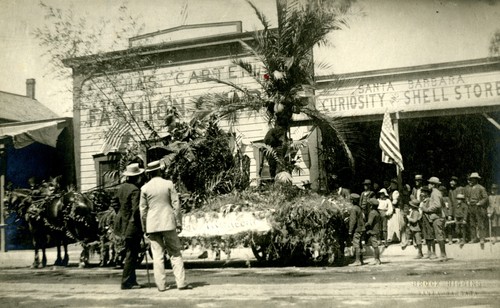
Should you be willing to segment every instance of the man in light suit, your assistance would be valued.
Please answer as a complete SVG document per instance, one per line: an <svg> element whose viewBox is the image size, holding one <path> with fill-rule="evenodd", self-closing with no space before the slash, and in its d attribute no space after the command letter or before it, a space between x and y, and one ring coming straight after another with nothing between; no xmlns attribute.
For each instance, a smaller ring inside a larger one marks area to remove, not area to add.
<svg viewBox="0 0 500 308"><path fill-rule="evenodd" d="M181 253L182 247L178 235L182 230L182 221L178 196L176 190L172 181L161 178L162 170L160 161L148 163L146 171L150 175L150 180L141 189L140 203L139 206L141 217L142 226L144 231L150 240L153 257L153 265L155 282L160 293L170 288L166 284L166 275L164 265L164 251L166 250L170 257L171 263L177 286L177 289L182 290L193 288L185 283L185 274L184 265Z"/></svg>

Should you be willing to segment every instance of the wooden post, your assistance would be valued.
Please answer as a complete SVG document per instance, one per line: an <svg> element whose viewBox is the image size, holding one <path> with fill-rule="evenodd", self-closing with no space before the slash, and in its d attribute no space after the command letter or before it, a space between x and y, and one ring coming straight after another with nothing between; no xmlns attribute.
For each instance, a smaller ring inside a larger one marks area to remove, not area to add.
<svg viewBox="0 0 500 308"><path fill-rule="evenodd" d="M5 187L6 165L6 161L5 144L0 143L0 253L6 251L6 241L5 218L4 220L5 212L4 203Z"/></svg>

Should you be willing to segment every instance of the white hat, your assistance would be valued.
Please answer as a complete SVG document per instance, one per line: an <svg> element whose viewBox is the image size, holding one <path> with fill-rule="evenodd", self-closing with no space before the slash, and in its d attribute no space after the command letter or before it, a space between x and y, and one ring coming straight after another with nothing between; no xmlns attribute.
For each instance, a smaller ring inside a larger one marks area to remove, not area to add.
<svg viewBox="0 0 500 308"><path fill-rule="evenodd" d="M123 175L128 176L137 176L143 173L144 171L144 169L143 168L139 168L139 164L138 163L134 163L127 166L125 172L124 170Z"/></svg>
<svg viewBox="0 0 500 308"><path fill-rule="evenodd" d="M156 161L154 161L147 164L146 172L151 172L160 169L162 167L160 161L158 160Z"/></svg>

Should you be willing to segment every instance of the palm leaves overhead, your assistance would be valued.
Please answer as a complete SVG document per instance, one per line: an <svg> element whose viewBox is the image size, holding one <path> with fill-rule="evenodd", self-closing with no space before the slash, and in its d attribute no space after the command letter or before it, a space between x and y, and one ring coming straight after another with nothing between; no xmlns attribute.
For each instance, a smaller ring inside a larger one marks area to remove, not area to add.
<svg viewBox="0 0 500 308"><path fill-rule="evenodd" d="M243 48L252 59L236 59L232 61L254 78L260 90L248 89L228 81L210 78L209 80L230 86L233 90L229 93L211 94L200 97L197 102L197 106L204 110L210 109L216 114L232 123L237 120L237 115L244 111L266 111L270 124L276 127L282 127L286 133L293 121L293 114L303 113L309 117L310 122L321 128L324 133L333 134L344 150L352 165L352 156L343 135L343 130L333 118L320 113L314 107L312 103L315 87L312 51L314 46L327 43L326 38L328 33L345 26L346 22L342 15L346 8L344 1L338 6L332 5L332 0L325 5L319 0L297 1L286 1L278 0L277 4L278 12L278 28L273 28L268 19L251 1L247 1L263 26L262 30L254 32L254 41L250 43L241 42ZM256 67L254 61L262 65Z"/></svg>

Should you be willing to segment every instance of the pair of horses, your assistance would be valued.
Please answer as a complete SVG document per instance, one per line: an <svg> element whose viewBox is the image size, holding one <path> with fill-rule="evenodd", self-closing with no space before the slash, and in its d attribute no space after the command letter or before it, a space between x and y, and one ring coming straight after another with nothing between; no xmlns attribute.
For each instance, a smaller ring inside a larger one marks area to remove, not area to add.
<svg viewBox="0 0 500 308"><path fill-rule="evenodd" d="M98 224L93 204L87 196L73 190L62 191L59 186L59 177L48 182L44 183L39 187L30 189L17 189L10 191L8 197L9 207L15 210L18 216L24 218L28 225L32 238L35 254L32 268L41 268L47 265L46 249L52 245L57 246L57 256L54 266L69 266L68 244L75 242L80 242L83 248L80 258L80 267L88 266L90 244L99 241ZM61 248L65 249L63 257ZM40 250L43 255L40 260Z"/></svg>

